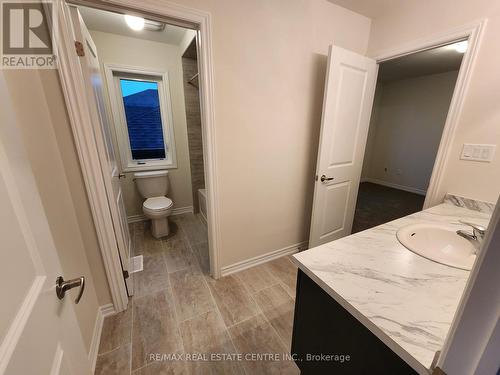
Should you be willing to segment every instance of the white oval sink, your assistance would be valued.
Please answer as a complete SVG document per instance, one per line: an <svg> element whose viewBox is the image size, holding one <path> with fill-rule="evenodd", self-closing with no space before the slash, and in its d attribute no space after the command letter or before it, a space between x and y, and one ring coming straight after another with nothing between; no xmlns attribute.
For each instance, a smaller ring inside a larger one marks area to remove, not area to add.
<svg viewBox="0 0 500 375"><path fill-rule="evenodd" d="M467 270L471 270L476 257L474 245L466 239L456 234L456 231L448 227L431 224L412 224L399 229L396 235L400 243L408 249L417 254L433 261L456 268Z"/></svg>

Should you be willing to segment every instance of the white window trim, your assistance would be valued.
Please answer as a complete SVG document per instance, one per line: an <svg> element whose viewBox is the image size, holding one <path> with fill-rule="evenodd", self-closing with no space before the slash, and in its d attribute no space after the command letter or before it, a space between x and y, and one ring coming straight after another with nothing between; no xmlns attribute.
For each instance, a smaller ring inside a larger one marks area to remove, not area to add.
<svg viewBox="0 0 500 375"><path fill-rule="evenodd" d="M104 64L104 67L112 114L122 169L123 172L139 171L161 169L173 169L177 168L177 164L174 131L171 100L168 73L139 67L133 67L124 65L112 64ZM115 75L128 74L145 76L158 82L158 90L164 141L166 153L166 158L162 160L154 159L149 159L141 160L141 164L133 160L131 150L121 90Z"/></svg>

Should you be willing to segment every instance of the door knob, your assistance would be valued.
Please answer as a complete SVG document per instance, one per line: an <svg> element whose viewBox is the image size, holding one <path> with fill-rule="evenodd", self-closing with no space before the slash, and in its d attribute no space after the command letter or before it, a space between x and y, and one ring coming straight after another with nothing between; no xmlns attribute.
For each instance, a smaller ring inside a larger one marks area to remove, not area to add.
<svg viewBox="0 0 500 375"><path fill-rule="evenodd" d="M325 177L327 176L323 174L320 178L320 180L321 182L330 181L334 179L333 177Z"/></svg>
<svg viewBox="0 0 500 375"><path fill-rule="evenodd" d="M123 173L119 173L118 176L119 179L124 178L126 178L126 175Z"/></svg>
<svg viewBox="0 0 500 375"><path fill-rule="evenodd" d="M80 288L77 298L75 300L75 304L78 304L84 292L85 286L85 277L83 276L71 280L65 281L61 275L56 280L56 292L57 296L61 301L65 297L65 293L69 290L78 287Z"/></svg>

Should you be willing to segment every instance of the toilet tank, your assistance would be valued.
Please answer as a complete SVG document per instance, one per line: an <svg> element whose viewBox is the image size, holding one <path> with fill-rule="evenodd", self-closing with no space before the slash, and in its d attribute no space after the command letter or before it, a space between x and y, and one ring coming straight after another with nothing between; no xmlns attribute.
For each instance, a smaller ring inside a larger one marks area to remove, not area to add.
<svg viewBox="0 0 500 375"><path fill-rule="evenodd" d="M158 171L137 172L134 175L135 182L139 192L142 197L147 198L162 196L166 196L168 192L168 170L160 170Z"/></svg>

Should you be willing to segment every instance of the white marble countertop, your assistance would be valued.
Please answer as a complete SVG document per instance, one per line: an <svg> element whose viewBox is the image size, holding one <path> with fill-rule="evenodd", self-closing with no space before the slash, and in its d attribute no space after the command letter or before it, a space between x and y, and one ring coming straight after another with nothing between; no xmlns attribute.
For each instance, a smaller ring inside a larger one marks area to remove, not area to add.
<svg viewBox="0 0 500 375"><path fill-rule="evenodd" d="M462 218L487 226L491 214L471 210L448 203L444 203L437 206L353 235L296 254L291 258L301 269L331 296L419 373L427 375L436 352L442 348L470 272L448 267L422 257L408 250L397 241L396 233L399 228L414 223L436 223L447 224L457 229L470 229L457 221Z"/></svg>

